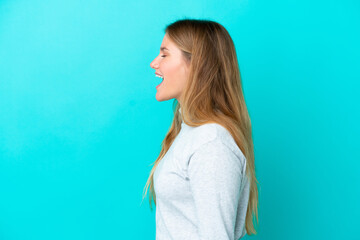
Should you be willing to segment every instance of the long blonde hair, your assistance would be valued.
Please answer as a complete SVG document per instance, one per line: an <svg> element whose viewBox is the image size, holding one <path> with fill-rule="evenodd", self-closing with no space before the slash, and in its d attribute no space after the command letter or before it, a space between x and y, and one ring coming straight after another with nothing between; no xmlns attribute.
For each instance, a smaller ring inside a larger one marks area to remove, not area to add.
<svg viewBox="0 0 360 240"><path fill-rule="evenodd" d="M161 151L152 168L144 190L143 200L146 195L150 184L150 188L149 203L152 210L152 198L156 206L156 196L154 190L153 175L158 164L170 147L180 130L182 120L188 125L194 127L207 123L217 123L223 126L230 132L238 146L246 157L247 165L246 173L250 183L250 193L246 216L246 230L249 235L257 233L253 222L255 216L258 224L258 194L257 181L255 172L254 151L250 117L245 102L242 87L239 68L234 44L229 34L225 28L217 22L206 20L184 19L173 22L166 27L165 31L170 39L177 45L182 52L185 61L189 63L190 68L188 81L182 94L181 106L175 98L173 105L174 117L170 128L161 145ZM180 106L182 112L179 113Z"/></svg>

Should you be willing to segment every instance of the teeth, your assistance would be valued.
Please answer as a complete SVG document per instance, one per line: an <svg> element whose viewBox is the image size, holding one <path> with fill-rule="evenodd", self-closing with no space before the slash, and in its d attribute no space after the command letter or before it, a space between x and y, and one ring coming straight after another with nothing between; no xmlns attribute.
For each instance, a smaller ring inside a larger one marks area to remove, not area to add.
<svg viewBox="0 0 360 240"><path fill-rule="evenodd" d="M163 77L159 75L155 74L157 75L154 76L162 78L163 80Z"/></svg>

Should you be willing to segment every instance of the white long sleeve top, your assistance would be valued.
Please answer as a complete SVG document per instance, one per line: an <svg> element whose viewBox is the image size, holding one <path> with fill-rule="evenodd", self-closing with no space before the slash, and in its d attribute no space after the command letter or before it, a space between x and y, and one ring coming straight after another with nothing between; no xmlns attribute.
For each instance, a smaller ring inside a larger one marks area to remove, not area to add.
<svg viewBox="0 0 360 240"><path fill-rule="evenodd" d="M249 182L246 176L246 161L245 157L226 128L216 123L205 124L198 127L191 127L182 122L180 131L169 149L158 165L154 173L154 188L156 195L156 240L238 240L246 234L245 225L245 220L249 196Z"/></svg>

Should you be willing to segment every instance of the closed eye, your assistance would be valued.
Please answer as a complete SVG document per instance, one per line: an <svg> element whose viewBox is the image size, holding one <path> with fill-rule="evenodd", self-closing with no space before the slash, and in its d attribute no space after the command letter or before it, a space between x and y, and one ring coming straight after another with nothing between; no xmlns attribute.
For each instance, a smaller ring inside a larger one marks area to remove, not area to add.
<svg viewBox="0 0 360 240"><path fill-rule="evenodd" d="M160 57L165 57L167 55L163 55Z"/></svg>

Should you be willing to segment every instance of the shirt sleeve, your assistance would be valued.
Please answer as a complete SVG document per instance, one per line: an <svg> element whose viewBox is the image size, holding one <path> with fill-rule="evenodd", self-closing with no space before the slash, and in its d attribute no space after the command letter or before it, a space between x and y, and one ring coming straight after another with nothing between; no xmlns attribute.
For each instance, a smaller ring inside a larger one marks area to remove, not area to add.
<svg viewBox="0 0 360 240"><path fill-rule="evenodd" d="M243 173L241 159L236 155L224 144L218 140L214 140L200 146L192 155L189 160L188 173L191 191L193 195L198 223L198 232L200 240L234 240L237 211L240 196L242 175Z"/></svg>

